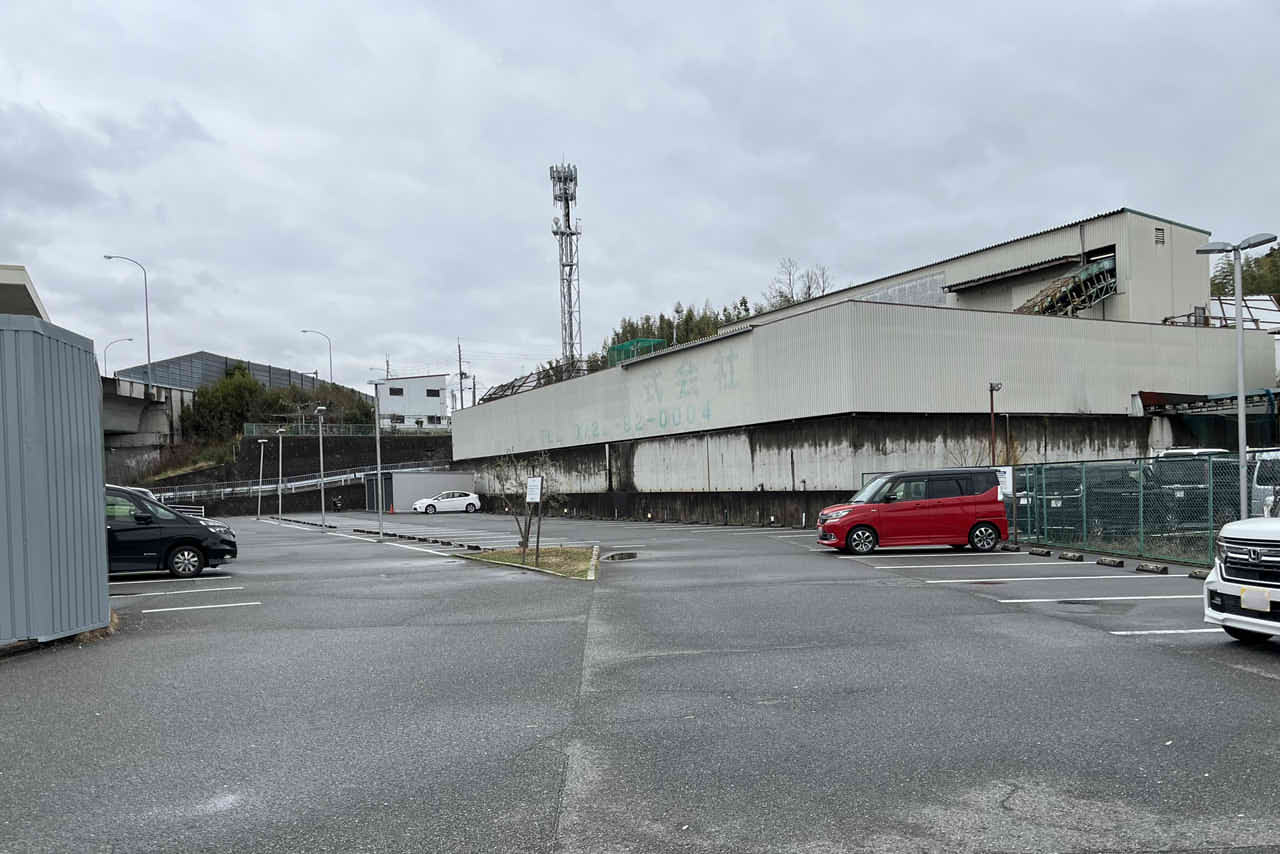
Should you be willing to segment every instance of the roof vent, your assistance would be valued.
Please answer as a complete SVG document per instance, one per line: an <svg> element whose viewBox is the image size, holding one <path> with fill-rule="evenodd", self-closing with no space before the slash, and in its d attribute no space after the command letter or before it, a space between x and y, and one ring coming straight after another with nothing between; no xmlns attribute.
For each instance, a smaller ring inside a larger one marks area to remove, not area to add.
<svg viewBox="0 0 1280 854"><path fill-rule="evenodd" d="M1166 233L1164 227L1154 227L1154 243L1157 245L1166 245Z"/></svg>

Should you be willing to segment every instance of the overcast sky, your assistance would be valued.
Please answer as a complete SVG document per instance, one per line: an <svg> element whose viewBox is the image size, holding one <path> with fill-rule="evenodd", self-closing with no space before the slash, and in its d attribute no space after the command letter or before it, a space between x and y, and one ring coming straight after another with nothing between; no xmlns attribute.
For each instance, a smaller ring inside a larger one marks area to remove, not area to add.
<svg viewBox="0 0 1280 854"><path fill-rule="evenodd" d="M360 386L390 357L395 373L456 372L456 337L484 389L559 353L557 267L548 166L563 159L578 165L584 338L594 350L621 316L668 310L675 301L758 299L781 255L828 266L841 284L854 283L1124 205L1212 230L1219 240L1280 228L1279 2L1258 2L890 3L594 3L372 2L238 2L10 0L0 6L0 262L27 265L55 322L96 340L133 336L110 352L114 368L145 361L140 272L102 254L130 254L150 271L153 358L202 349L303 370L327 370L324 340L298 331L317 327L333 336L336 380Z"/></svg>

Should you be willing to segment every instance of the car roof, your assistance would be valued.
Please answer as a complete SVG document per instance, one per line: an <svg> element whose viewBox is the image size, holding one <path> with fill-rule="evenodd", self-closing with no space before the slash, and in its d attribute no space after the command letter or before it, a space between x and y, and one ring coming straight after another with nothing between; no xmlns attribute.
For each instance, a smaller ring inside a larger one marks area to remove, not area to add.
<svg viewBox="0 0 1280 854"><path fill-rule="evenodd" d="M970 475L976 472L982 472L995 473L991 467L975 467L973 468L955 468L928 470L907 470L888 473L882 476L892 477L911 476L927 476Z"/></svg>

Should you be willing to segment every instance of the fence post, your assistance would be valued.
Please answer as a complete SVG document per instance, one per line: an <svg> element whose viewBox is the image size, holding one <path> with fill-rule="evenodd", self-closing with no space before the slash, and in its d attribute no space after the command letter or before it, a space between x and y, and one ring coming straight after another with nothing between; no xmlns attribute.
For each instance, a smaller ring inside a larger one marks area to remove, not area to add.
<svg viewBox="0 0 1280 854"><path fill-rule="evenodd" d="M1139 471L1138 484L1139 487L1138 510L1139 555L1145 557L1145 459L1139 458L1138 473Z"/></svg>
<svg viewBox="0 0 1280 854"><path fill-rule="evenodd" d="M1045 464L1041 463L1039 466L1041 477L1041 487L1040 491L1042 506L1040 517L1043 541L1048 543L1047 506L1047 498L1045 494L1047 487L1045 473Z"/></svg>
<svg viewBox="0 0 1280 854"><path fill-rule="evenodd" d="M1087 501L1087 463L1081 461L1081 504L1082 526L1082 545L1087 546L1088 542Z"/></svg>
<svg viewBox="0 0 1280 854"><path fill-rule="evenodd" d="M1208 541L1208 556L1211 563L1214 556L1214 514L1213 509L1215 485L1214 480L1214 474L1213 465L1214 459L1211 454L1208 459L1207 473L1208 489L1208 523L1207 527L1209 532Z"/></svg>

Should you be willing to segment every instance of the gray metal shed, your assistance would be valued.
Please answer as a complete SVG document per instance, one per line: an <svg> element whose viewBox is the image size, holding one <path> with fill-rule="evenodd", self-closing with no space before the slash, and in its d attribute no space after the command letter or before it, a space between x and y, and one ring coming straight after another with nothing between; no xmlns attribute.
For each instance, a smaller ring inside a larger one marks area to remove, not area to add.
<svg viewBox="0 0 1280 854"><path fill-rule="evenodd" d="M0 314L0 643L26 639L49 640L104 626L109 622L101 417L101 386L92 341L35 317Z"/></svg>

